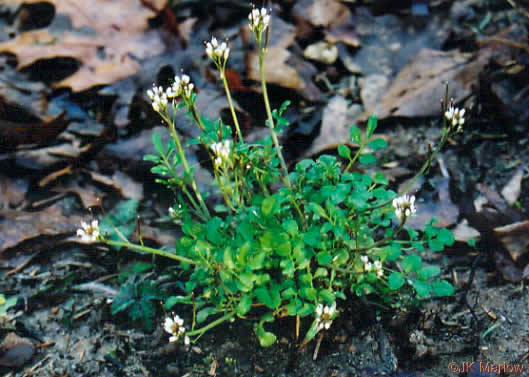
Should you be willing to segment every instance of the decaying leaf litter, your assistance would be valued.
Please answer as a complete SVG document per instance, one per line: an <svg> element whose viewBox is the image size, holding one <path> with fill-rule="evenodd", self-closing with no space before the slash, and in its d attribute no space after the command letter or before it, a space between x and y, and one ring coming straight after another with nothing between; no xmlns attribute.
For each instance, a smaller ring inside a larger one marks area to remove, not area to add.
<svg viewBox="0 0 529 377"><path fill-rule="evenodd" d="M230 39L233 51L229 77L246 136L258 135L264 123L251 44L246 27L247 2L215 2L215 11L196 2L120 0L99 2L9 0L0 4L0 115L0 210L1 294L17 298L1 316L0 371L9 376L100 375L162 375L365 376L378 374L430 376L449 375L448 362L528 363L527 293L523 283L529 274L529 249L527 180L529 155L527 132L529 96L527 26L522 0L515 9L505 1L431 2L427 6L330 0L301 0L271 4L274 13L267 72L277 106L286 98L294 101L287 115L292 124L283 139L289 161L334 150L348 139L348 125L361 123L374 111L382 121L379 131L391 147L380 156L386 175L395 185L402 185L426 156L428 142L436 140L445 81L449 82L451 97L472 114L463 134L454 140L425 178L412 188L419 199L417 223L435 216L453 229L458 243L451 251L430 255L459 290L454 298L428 303L415 312L374 313L354 302L320 346L316 362L312 343L298 351L290 322L281 324L283 337L270 349L259 348L249 329L227 328L206 337L189 351L167 343L160 325L153 325L153 333L110 313L110 304L139 262L148 265L151 259L79 244L73 233L90 208L98 215L100 201L108 212L126 200L138 202L145 242L171 244L176 236L153 221L165 213L171 196L157 186L141 156L152 151L151 134L162 129L144 93L153 83L164 84L183 69L199 87L197 104L207 104L205 116L229 121L227 103L202 47L211 34ZM198 149L189 159L195 163L204 184L212 177ZM182 137L192 137L195 131L182 113L177 124ZM156 281L160 268L147 265L147 280ZM126 228L133 232L138 225L132 216ZM154 304L159 324L164 313ZM468 239L479 239L475 247L467 245Z"/></svg>

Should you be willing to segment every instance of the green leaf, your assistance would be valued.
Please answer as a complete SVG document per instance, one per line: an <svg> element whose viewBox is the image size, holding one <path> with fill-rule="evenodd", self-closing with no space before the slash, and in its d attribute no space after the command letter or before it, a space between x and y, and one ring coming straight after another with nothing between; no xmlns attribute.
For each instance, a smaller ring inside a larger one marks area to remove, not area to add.
<svg viewBox="0 0 529 377"><path fill-rule="evenodd" d="M152 136L152 142L157 153L161 156L165 156L165 149L163 146L160 135L159 134L155 132Z"/></svg>
<svg viewBox="0 0 529 377"><path fill-rule="evenodd" d="M251 309L252 301L252 295L250 294L246 294L248 295L243 295L241 299L236 308L237 313L239 316L243 316Z"/></svg>
<svg viewBox="0 0 529 377"><path fill-rule="evenodd" d="M378 172L377 172L374 177L374 183L382 185L388 185L389 183L389 182L385 176L382 173Z"/></svg>
<svg viewBox="0 0 529 377"><path fill-rule="evenodd" d="M201 323L205 321L209 315L216 313L216 311L217 311L215 307L207 307L198 311L196 318L197 323Z"/></svg>
<svg viewBox="0 0 529 377"><path fill-rule="evenodd" d="M263 303L266 306L271 309L275 309L280 306L281 302L279 290L277 289L269 289L265 287L257 288L254 292L259 302Z"/></svg>
<svg viewBox="0 0 529 377"><path fill-rule="evenodd" d="M432 289L435 295L438 297L450 296L454 294L455 291L453 286L447 281L445 280L436 281L438 280L432 282Z"/></svg>
<svg viewBox="0 0 529 377"><path fill-rule="evenodd" d="M326 218L328 218L328 216L322 206L314 202L310 202L308 206L308 210L317 214L321 217Z"/></svg>
<svg viewBox="0 0 529 377"><path fill-rule="evenodd" d="M317 290L314 288L310 287L300 288L300 296L310 301L313 301L317 296Z"/></svg>
<svg viewBox="0 0 529 377"><path fill-rule="evenodd" d="M338 154L342 157L346 159L351 159L351 151L349 147L345 145L339 145L338 148Z"/></svg>
<svg viewBox="0 0 529 377"><path fill-rule="evenodd" d="M352 125L350 129L350 139L355 143L359 145L362 144L362 133L359 128L355 125Z"/></svg>
<svg viewBox="0 0 529 377"><path fill-rule="evenodd" d="M318 296L324 300L327 304L332 305L335 301L335 296L333 292L329 289L321 289L318 294Z"/></svg>
<svg viewBox="0 0 529 377"><path fill-rule="evenodd" d="M157 156L152 154L145 154L143 158L144 161L150 161L155 163L159 163L161 161L160 157Z"/></svg>
<svg viewBox="0 0 529 377"><path fill-rule="evenodd" d="M394 272L389 275L388 282L388 284L390 289L395 290L399 289L404 285L405 281L401 276L400 273Z"/></svg>
<svg viewBox="0 0 529 377"><path fill-rule="evenodd" d="M388 246L387 246L382 249L382 255L386 260L394 262L395 261L400 257L401 253L401 248L399 244L394 243Z"/></svg>
<svg viewBox="0 0 529 377"><path fill-rule="evenodd" d="M374 132L377 127L377 119L376 115L371 115L368 120L366 130L367 139L370 139Z"/></svg>
<svg viewBox="0 0 529 377"><path fill-rule="evenodd" d="M359 162L365 165L370 164L376 163L376 158L373 154L367 153L369 154L364 154L359 157Z"/></svg>
<svg viewBox="0 0 529 377"><path fill-rule="evenodd" d="M444 244L438 240L436 239L432 239L428 241L428 247L433 251L437 251L435 252L442 251L444 248Z"/></svg>
<svg viewBox="0 0 529 377"><path fill-rule="evenodd" d="M368 145L371 149L375 151L378 150L383 149L387 147L387 143L384 139L380 138L378 138L369 142Z"/></svg>
<svg viewBox="0 0 529 377"><path fill-rule="evenodd" d="M129 283L123 286L122 286L118 294L114 298L112 302L111 309L111 313L114 315L129 308L136 300L136 287L134 283Z"/></svg>
<svg viewBox="0 0 529 377"><path fill-rule="evenodd" d="M402 260L401 265L403 269L406 273L415 272L419 270L421 268L422 264L422 260L420 256L416 255L410 255L408 256L407 256Z"/></svg>
<svg viewBox="0 0 529 377"><path fill-rule="evenodd" d="M325 251L324 251L317 253L317 259L319 264L324 266L329 264L331 263L333 258L332 255Z"/></svg>
<svg viewBox="0 0 529 377"><path fill-rule="evenodd" d="M419 269L418 275L421 280L427 280L440 274L440 269L438 266L432 265L431 265L423 267L420 271Z"/></svg>
<svg viewBox="0 0 529 377"><path fill-rule="evenodd" d="M256 334L262 347L268 347L275 343L277 338L276 335L270 332L267 332L264 328L262 324L256 324L254 328Z"/></svg>
<svg viewBox="0 0 529 377"><path fill-rule="evenodd" d="M240 289L244 292L248 292L252 290L253 288L254 282L256 279L256 275L252 273L246 272L245 273L241 273L238 277L239 281L244 285Z"/></svg>
<svg viewBox="0 0 529 377"><path fill-rule="evenodd" d="M7 299L6 300L4 294L0 294L0 315L6 315L8 309L11 307L16 305L18 299L16 295Z"/></svg>
<svg viewBox="0 0 529 377"><path fill-rule="evenodd" d="M420 298L424 298L428 296L432 287L429 283L420 280L416 280L413 284L413 287L416 292L418 297Z"/></svg>
<svg viewBox="0 0 529 377"><path fill-rule="evenodd" d="M265 198L261 204L261 211L264 216L267 217L274 214L277 200L275 196L270 196Z"/></svg>
<svg viewBox="0 0 529 377"><path fill-rule="evenodd" d="M319 321L316 319L314 319L314 320L306 334L305 338L307 339L305 340L310 340L314 338L320 328L319 325Z"/></svg>
<svg viewBox="0 0 529 377"><path fill-rule="evenodd" d="M296 221L292 219L288 219L288 220L283 221L282 225L284 230L291 236L293 237L297 235L299 233L299 229L298 225Z"/></svg>
<svg viewBox="0 0 529 377"><path fill-rule="evenodd" d="M169 310L174 306L179 303L192 304L192 300L190 296L170 296L165 300L164 305L165 310Z"/></svg>
<svg viewBox="0 0 529 377"><path fill-rule="evenodd" d="M453 235L451 231L447 229L443 228L441 228L437 236L437 240L443 244L447 246L452 246L455 240Z"/></svg>
<svg viewBox="0 0 529 377"><path fill-rule="evenodd" d="M326 268L320 267L319 268L318 267L314 273L314 278L319 278L328 276L328 272Z"/></svg>

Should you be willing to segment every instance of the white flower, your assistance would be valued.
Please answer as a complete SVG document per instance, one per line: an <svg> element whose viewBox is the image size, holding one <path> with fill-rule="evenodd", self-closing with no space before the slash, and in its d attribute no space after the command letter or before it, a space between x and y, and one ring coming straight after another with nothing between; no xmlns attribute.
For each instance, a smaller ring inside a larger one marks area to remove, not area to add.
<svg viewBox="0 0 529 377"><path fill-rule="evenodd" d="M180 336L185 333L185 327L183 326L184 320L177 315L174 315L174 318L166 317L164 323L164 330L170 334L169 342L177 342ZM187 341L186 345L189 344L189 338L186 336L184 339L184 343Z"/></svg>
<svg viewBox="0 0 529 377"><path fill-rule="evenodd" d="M92 220L91 224L89 224L83 221L81 223L81 228L77 230L77 236L80 237L83 242L95 242L98 240L100 233L98 222L98 220Z"/></svg>
<svg viewBox="0 0 529 377"><path fill-rule="evenodd" d="M379 278L383 276L384 272L382 268L382 263L379 261L375 261L374 264L374 268L376 272L377 277L379 277Z"/></svg>
<svg viewBox="0 0 529 377"><path fill-rule="evenodd" d="M230 49L226 41L219 44L216 38L212 37L210 41L206 43L206 54L217 64L223 63L222 60L226 61L229 57Z"/></svg>
<svg viewBox="0 0 529 377"><path fill-rule="evenodd" d="M410 198L407 194L403 196L398 198L393 199L393 206L395 209L395 213L400 222L406 221L410 216L416 213L416 208L414 203L416 198L412 195Z"/></svg>
<svg viewBox="0 0 529 377"><path fill-rule="evenodd" d="M451 104L448 109L445 113L445 117L450 123L451 127L455 129L457 133L458 132L461 131L463 125L465 121L464 116L466 110L464 108L462 109L456 108Z"/></svg>
<svg viewBox="0 0 529 377"><path fill-rule="evenodd" d="M371 262L367 262L366 264L365 262L364 268L366 272L370 272L372 270L372 266L373 267Z"/></svg>
<svg viewBox="0 0 529 377"><path fill-rule="evenodd" d="M167 89L166 94L167 98L175 98L181 95L188 100L190 98L194 88L194 84L191 81L190 77L184 73L182 76L175 75L173 83L171 87Z"/></svg>
<svg viewBox="0 0 529 377"><path fill-rule="evenodd" d="M318 324L318 332L322 329L328 330L332 324L333 320L336 316L336 303L334 302L331 307L321 305L323 304L318 304L316 311L316 320Z"/></svg>
<svg viewBox="0 0 529 377"><path fill-rule="evenodd" d="M147 91L147 95L151 101L152 102L152 106L155 111L158 112L162 110L167 106L168 100L167 94L164 90L163 87L159 86L160 87L153 86L153 88L148 90Z"/></svg>
<svg viewBox="0 0 529 377"><path fill-rule="evenodd" d="M261 32L265 30L269 26L271 10L267 10L266 8L256 9L258 8L253 8L248 17L250 21L249 27L252 32Z"/></svg>
<svg viewBox="0 0 529 377"><path fill-rule="evenodd" d="M364 255L360 257L361 260L364 264L368 262L369 260L368 256L366 255Z"/></svg>
<svg viewBox="0 0 529 377"><path fill-rule="evenodd" d="M224 141L212 144L210 147L211 149L214 153L216 157L214 161L216 166L217 166L221 165L223 161L228 160L230 155L230 141L228 140L224 140Z"/></svg>

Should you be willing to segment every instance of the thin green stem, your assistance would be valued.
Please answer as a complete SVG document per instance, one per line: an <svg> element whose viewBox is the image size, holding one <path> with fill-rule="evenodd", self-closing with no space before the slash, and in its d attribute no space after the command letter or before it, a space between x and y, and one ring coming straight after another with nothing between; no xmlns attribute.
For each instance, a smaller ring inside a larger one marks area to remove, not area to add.
<svg viewBox="0 0 529 377"><path fill-rule="evenodd" d="M212 322L207 325L195 330L186 333L187 336L191 336L200 335L212 328L234 317L236 315L233 313L228 313L222 317Z"/></svg>
<svg viewBox="0 0 529 377"><path fill-rule="evenodd" d="M232 99L227 80L226 79L225 75L225 71L224 67L221 71L220 69L220 74L225 90L226 95L229 105L231 113L239 140L239 142L244 142L243 137L238 121Z"/></svg>
<svg viewBox="0 0 529 377"><path fill-rule="evenodd" d="M265 51L261 47L259 42L259 61L261 81L263 96L265 107L273 141L284 175L283 179L286 186L289 188L291 187L291 183L289 178L288 171L284 158L282 154L277 135L275 131L275 126L272 113L268 96L265 73L264 68L264 59Z"/></svg>
<svg viewBox="0 0 529 377"><path fill-rule="evenodd" d="M125 247L135 251L147 252L153 254L159 255L165 257L176 260L180 262L189 264L194 265L203 265L198 262L188 258L167 252L157 249L132 243L128 241L127 242L107 240L106 239L102 241L107 245L114 246Z"/></svg>
<svg viewBox="0 0 529 377"><path fill-rule="evenodd" d="M161 114L165 121L167 122L169 130L171 136L175 142L182 162L184 167L185 173L190 177L191 181L191 186L198 200L203 216L207 219L211 218L209 211L197 186L194 176L191 172L183 149L181 144L180 139L175 129L174 122L171 121L166 114Z"/></svg>

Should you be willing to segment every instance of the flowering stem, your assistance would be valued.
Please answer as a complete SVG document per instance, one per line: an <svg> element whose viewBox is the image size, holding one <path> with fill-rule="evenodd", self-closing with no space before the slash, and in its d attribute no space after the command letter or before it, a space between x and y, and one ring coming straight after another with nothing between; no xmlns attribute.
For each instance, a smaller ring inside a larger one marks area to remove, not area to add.
<svg viewBox="0 0 529 377"><path fill-rule="evenodd" d="M270 105L268 95L264 67L264 61L265 51L258 42L259 56L259 63L262 89L264 102L269 124L271 130L271 134L275 148L280 161L280 164L283 170L284 174L283 178L285 185L289 188L291 187L291 183L288 174L288 170L284 159L281 151L277 135L275 131L275 127Z"/></svg>
<svg viewBox="0 0 529 377"><path fill-rule="evenodd" d="M237 133L240 142L243 142L243 136L239 126L238 120L235 111L233 103L228 84L225 74L225 69L220 70L220 74L225 90L226 95L229 105L231 113Z"/></svg>
<svg viewBox="0 0 529 377"><path fill-rule="evenodd" d="M161 115L167 123L169 127L169 131L171 136L175 142L181 159L184 167L185 172L191 179L191 186L199 202L200 207L202 212L202 216L209 220L210 215L206 205L198 189L194 176L191 172L181 144L180 139L175 129L174 123L168 118L166 114Z"/></svg>
<svg viewBox="0 0 529 377"><path fill-rule="evenodd" d="M222 317L212 322L205 326L195 330L188 332L186 332L186 335L190 336L201 335L208 330L234 317L235 313L228 313Z"/></svg>
<svg viewBox="0 0 529 377"><path fill-rule="evenodd" d="M399 196L400 196L408 192L413 186L421 176L423 176L427 169L431 166L432 162L446 142L448 135L448 129L444 127L442 136L440 141L425 163L423 165L417 174L413 178L404 188L404 189L399 192Z"/></svg>
<svg viewBox="0 0 529 377"><path fill-rule="evenodd" d="M147 252L153 254L159 255L165 257L176 260L180 262L195 265L201 265L201 263L182 256L163 251L158 249L131 243L132 242L126 241L116 241L108 240L104 239L103 242L108 245L112 246L125 247L135 251L143 252Z"/></svg>

